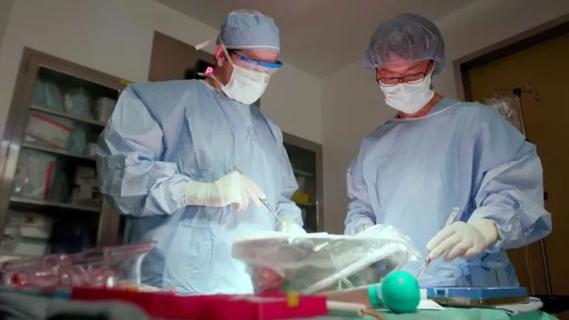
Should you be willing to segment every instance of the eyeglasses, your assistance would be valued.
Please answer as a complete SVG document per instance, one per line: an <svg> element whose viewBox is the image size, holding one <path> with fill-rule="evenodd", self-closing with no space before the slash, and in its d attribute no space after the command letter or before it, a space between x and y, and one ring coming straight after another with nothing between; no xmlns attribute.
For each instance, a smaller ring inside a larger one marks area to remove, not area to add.
<svg viewBox="0 0 569 320"><path fill-rule="evenodd" d="M424 72L420 72L414 73L409 74L398 77L377 77L376 75L376 80L380 86L386 87L390 87L398 85L399 83L416 84L422 82L430 71L433 63L431 61Z"/></svg>

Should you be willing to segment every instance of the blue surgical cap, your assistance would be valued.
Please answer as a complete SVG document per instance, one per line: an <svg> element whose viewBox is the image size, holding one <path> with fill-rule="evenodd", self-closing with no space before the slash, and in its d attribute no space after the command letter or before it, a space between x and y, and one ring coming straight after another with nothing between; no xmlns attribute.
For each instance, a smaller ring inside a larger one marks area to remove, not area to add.
<svg viewBox="0 0 569 320"><path fill-rule="evenodd" d="M229 49L261 49L280 52L279 29L272 18L254 10L236 10L230 12L221 28L220 37L220 41Z"/></svg>
<svg viewBox="0 0 569 320"><path fill-rule="evenodd" d="M444 40L439 30L433 22L421 16L407 13L395 17L382 23L377 27L372 36L364 58L366 67L370 69L379 68L386 64L405 61L433 60L435 65L433 73L436 74L440 72L444 66L445 50Z"/></svg>

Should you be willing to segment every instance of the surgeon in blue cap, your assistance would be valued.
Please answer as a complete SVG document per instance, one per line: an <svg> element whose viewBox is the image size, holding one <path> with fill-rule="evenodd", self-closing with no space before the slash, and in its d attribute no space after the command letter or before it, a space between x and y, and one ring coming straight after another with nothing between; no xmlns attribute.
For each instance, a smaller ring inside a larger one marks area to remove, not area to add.
<svg viewBox="0 0 569 320"><path fill-rule="evenodd" d="M282 131L253 104L261 97L271 77L282 65L279 61L279 30L273 19L256 11L239 10L230 13L221 28L214 56L216 67L206 80L173 81L130 85L122 93L112 116L99 140L97 161L102 193L127 219L126 238L128 242L156 242L156 248L143 260L142 271L145 284L186 294L223 293L252 293L253 287L245 265L231 256L232 243L239 237L267 230L278 230L296 234L304 234L299 208L289 198L298 187L283 145ZM278 211L279 221L259 202L265 200Z"/></svg>
<svg viewBox="0 0 569 320"><path fill-rule="evenodd" d="M411 237L431 263L419 281L424 286L514 286L518 284L516 274L504 250L523 246L545 237L551 232L551 216L543 207L543 188L542 167L534 145L526 141L525 137L493 110L480 104L463 102L443 97L434 91L431 79L442 70L445 60L444 41L438 28L426 18L412 14L403 14L380 24L372 35L365 59L369 69L374 71L378 88L383 94L386 104L397 111L397 117L380 126L363 140L358 156L352 163L347 173L349 202L345 228L347 234L358 233L375 224L390 224ZM420 260L406 265L404 269L417 274L421 265ZM447 224L448 217L458 207L458 216Z"/></svg>

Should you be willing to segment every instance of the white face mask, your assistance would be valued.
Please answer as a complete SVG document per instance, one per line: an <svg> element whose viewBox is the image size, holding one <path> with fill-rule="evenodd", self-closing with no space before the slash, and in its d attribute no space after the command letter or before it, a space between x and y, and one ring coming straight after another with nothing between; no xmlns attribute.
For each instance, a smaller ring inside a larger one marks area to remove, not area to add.
<svg viewBox="0 0 569 320"><path fill-rule="evenodd" d="M223 85L215 76L211 75L213 79L219 83L223 92L230 98L247 105L252 104L260 98L264 92L270 80L270 74L263 72L255 71L244 68L234 64L226 51L226 56L229 63L233 66L233 70L230 79L227 84Z"/></svg>
<svg viewBox="0 0 569 320"><path fill-rule="evenodd" d="M394 86L380 86L381 91L385 94L385 101L388 106L407 114L412 114L416 113L432 99L435 93L431 88L432 71L430 71L421 82L412 84L406 83L400 83Z"/></svg>

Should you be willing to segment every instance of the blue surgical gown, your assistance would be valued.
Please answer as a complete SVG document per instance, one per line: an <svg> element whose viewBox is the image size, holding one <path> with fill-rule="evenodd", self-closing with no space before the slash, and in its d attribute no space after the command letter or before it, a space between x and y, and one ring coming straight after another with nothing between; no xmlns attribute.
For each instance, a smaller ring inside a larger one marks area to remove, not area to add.
<svg viewBox="0 0 569 320"><path fill-rule="evenodd" d="M98 169L102 192L115 208L127 216L126 241L131 242L157 241L157 247L143 260L142 271L144 283L189 294L214 293L251 293L253 287L244 264L231 257L232 242L238 237L259 231L276 229L274 217L263 207L249 206L244 212L238 212L231 206L220 208L197 206L185 206L184 201L184 186L190 180L212 182L233 171L235 165L247 176L257 183L266 194L268 202L284 217L292 219L301 225L300 210L290 199L297 186L283 143L282 131L256 107L242 104L226 97L203 81L189 80L130 85L121 94L114 112L99 140L97 153Z"/></svg>
<svg viewBox="0 0 569 320"><path fill-rule="evenodd" d="M465 222L472 218L481 218L493 220L499 229L499 240L481 256L467 260L460 258L446 264L442 259L434 260L422 278L421 286L463 286L518 285L516 274L504 250L523 246L546 236L551 232L551 216L543 207L542 167L534 145L525 141L525 137L493 110L480 104L461 102L445 98L426 116L414 119L393 119L377 129L363 140L358 156L352 163L347 173L349 202L345 225L347 234L357 233L365 224L388 224L397 228L412 239L424 257L427 253L426 244L442 228L453 206L461 209L458 219ZM407 263L403 269L415 274L419 269L421 261Z"/></svg>

